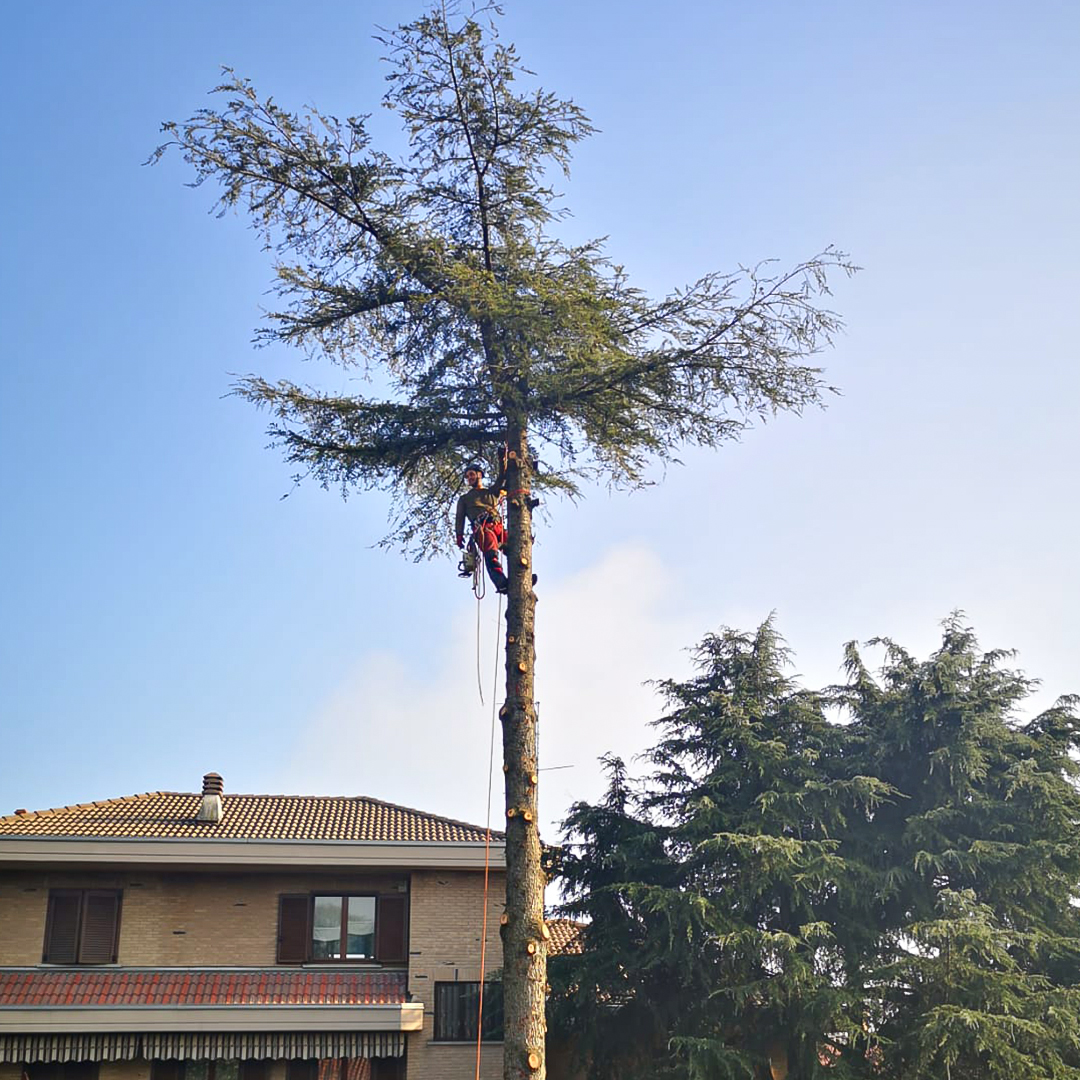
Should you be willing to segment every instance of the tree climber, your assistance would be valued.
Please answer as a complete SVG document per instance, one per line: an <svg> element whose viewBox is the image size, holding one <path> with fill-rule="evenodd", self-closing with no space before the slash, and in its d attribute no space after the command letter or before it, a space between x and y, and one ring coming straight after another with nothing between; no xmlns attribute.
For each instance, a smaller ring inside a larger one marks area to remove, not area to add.
<svg viewBox="0 0 1080 1080"><path fill-rule="evenodd" d="M507 593L508 581L501 564L500 550L505 540L506 533L499 511L499 500L505 478L506 462L505 451L500 457L500 472L493 485L486 487L482 486L484 466L475 462L467 466L464 475L468 489L458 500L456 510L455 531L458 548L466 548L464 526L467 518L471 527L470 548L473 544L483 555L488 575L498 593ZM462 564L461 576L470 576L472 571L468 565L467 552Z"/></svg>

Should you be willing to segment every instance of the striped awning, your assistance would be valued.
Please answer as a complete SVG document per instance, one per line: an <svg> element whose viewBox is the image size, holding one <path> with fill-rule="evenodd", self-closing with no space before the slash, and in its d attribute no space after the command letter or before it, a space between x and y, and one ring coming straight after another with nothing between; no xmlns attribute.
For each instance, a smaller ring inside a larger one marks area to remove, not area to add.
<svg viewBox="0 0 1080 1080"><path fill-rule="evenodd" d="M135 1034L50 1034L46 1035L0 1035L0 1063L90 1061L110 1061L129 1060L139 1057L143 1035Z"/></svg>
<svg viewBox="0 0 1080 1080"><path fill-rule="evenodd" d="M113 1061L138 1059L293 1059L398 1057L404 1054L405 1036L399 1032L332 1032L209 1033L201 1032L175 1033L0 1035L0 1063L62 1062L69 1061Z"/></svg>
<svg viewBox="0 0 1080 1080"><path fill-rule="evenodd" d="M262 1059L361 1058L401 1056L404 1052L404 1036L397 1032L328 1032L197 1033L149 1033L142 1036L142 1056L147 1058L170 1059Z"/></svg>

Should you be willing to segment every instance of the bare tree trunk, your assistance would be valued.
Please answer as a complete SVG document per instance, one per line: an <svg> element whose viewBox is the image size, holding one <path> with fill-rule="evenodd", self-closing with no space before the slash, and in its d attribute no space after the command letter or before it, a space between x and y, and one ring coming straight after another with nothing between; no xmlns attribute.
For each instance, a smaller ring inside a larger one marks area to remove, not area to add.
<svg viewBox="0 0 1080 1080"><path fill-rule="evenodd" d="M506 548L509 580L506 649L506 699L501 711L506 803L506 922L503 927L504 1053L504 1080L544 1080L546 1073L545 1048L546 960L547 952L544 921L544 875L541 867L537 795L538 771L534 693L534 652L535 596L532 586L532 552L531 509L528 502L532 468L527 453L524 425L511 424L508 434L507 505L509 534Z"/></svg>

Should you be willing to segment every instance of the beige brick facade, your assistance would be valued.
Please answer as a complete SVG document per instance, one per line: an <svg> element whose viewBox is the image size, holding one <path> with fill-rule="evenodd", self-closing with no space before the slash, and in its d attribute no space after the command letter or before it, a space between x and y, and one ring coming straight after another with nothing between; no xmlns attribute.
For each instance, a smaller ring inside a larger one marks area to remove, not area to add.
<svg viewBox="0 0 1080 1080"><path fill-rule="evenodd" d="M267 967L276 963L278 897L284 893L409 893L409 993L424 1005L424 1028L407 1036L407 1080L469 1080L475 1072L475 1044L446 1044L433 1041L435 982L474 981L480 977L481 931L484 909L483 871L416 871L409 873L164 872L135 870L120 871L34 870L4 871L0 876L0 967L33 966L41 963L49 890L59 888L122 889L119 965L134 967ZM493 871L489 882L486 972L497 972L501 966L500 916L503 910L504 874ZM117 1062L101 1064L98 1080L150 1080L147 1062ZM482 1050L482 1078L494 1080L502 1075L502 1046L486 1043ZM0 1080L19 1080L21 1071L18 1066L0 1065ZM284 1063L278 1062L270 1080L284 1080Z"/></svg>
<svg viewBox="0 0 1080 1080"><path fill-rule="evenodd" d="M475 1044L442 1044L433 1042L435 982L476 981L480 978L481 931L484 911L484 874L476 872L423 872L412 873L409 975L409 992L425 1005L424 1032L410 1035L408 1042L408 1080L460 1080L475 1075ZM488 891L488 918L485 972L499 971L502 961L500 918L504 908L505 878L502 872L491 874ZM482 1048L481 1071L482 1080L494 1080L502 1075L502 1045L488 1044Z"/></svg>
<svg viewBox="0 0 1080 1080"><path fill-rule="evenodd" d="M317 874L257 874L172 873L32 872L7 872L0 883L0 966L34 965L41 962L49 890L55 888L95 888L123 890L118 964L141 967L266 966L276 963L278 896L283 893L323 892L388 893L408 889L408 874L321 875Z"/></svg>

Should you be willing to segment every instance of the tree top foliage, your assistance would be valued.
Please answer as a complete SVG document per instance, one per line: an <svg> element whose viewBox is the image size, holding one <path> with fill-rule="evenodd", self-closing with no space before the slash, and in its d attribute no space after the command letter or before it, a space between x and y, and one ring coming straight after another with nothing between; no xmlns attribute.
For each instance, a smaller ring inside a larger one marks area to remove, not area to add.
<svg viewBox="0 0 1080 1080"><path fill-rule="evenodd" d="M328 486L388 489L395 496L394 541L420 550L443 538L443 509L457 489L462 464L502 443L510 430L526 429L538 484L573 491L584 476L634 486L651 459L672 459L684 442L713 446L738 436L751 419L820 403L826 387L812 360L841 325L823 303L829 270L852 268L832 247L784 271L764 265L707 275L655 300L632 286L623 268L609 261L600 242L566 244L554 226L561 213L550 177L568 172L572 149L594 130L580 107L542 88L497 30L498 8L440 7L380 36L390 68L382 104L402 121L407 146L400 154L373 146L365 113L341 118L317 110L289 111L230 71L215 91L222 103L162 127L168 136L152 161L174 146L194 169L195 183L219 187L218 209L245 213L274 256L277 305L258 334L263 343L282 342L351 369L370 381L371 393L345 396L250 375L235 390L273 415L271 434L290 462Z"/></svg>
<svg viewBox="0 0 1080 1080"><path fill-rule="evenodd" d="M566 915L587 919L583 954L553 960L550 976L558 988L553 1028L572 1032L597 1077L789 1077L1035 1080L1080 1078L1080 719L1072 696L1028 721L1017 714L1034 683L1009 667L1007 651L982 652L972 631L957 615L946 622L940 648L921 661L887 638L872 643L885 653L881 670L871 672L854 642L846 647L846 682L811 692L790 679L787 652L770 619L752 634L725 630L700 644L696 676L661 684L669 705L640 780L612 757L609 791L596 805L581 802L570 810L562 869Z"/></svg>

